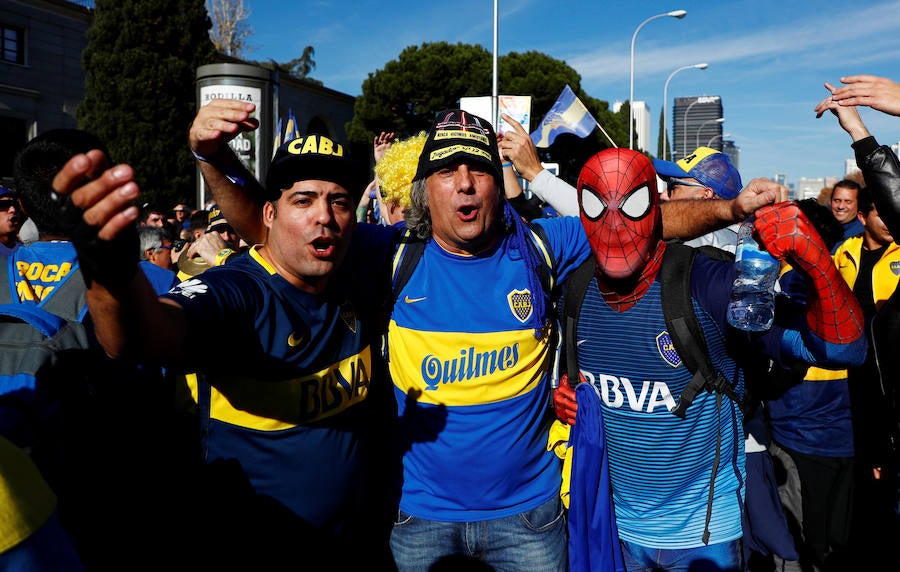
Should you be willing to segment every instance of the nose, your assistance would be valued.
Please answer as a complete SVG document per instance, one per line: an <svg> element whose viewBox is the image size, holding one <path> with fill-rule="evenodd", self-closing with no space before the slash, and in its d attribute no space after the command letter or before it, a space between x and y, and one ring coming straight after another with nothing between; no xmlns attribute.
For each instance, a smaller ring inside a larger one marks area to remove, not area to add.
<svg viewBox="0 0 900 572"><path fill-rule="evenodd" d="M328 226L335 220L335 216L333 206L329 200L324 198L316 202L317 204L315 210L315 220L320 224L324 226Z"/></svg>
<svg viewBox="0 0 900 572"><path fill-rule="evenodd" d="M469 166L465 164L461 164L457 170L457 185L460 192L468 193L474 191L474 174L472 170L470 170Z"/></svg>

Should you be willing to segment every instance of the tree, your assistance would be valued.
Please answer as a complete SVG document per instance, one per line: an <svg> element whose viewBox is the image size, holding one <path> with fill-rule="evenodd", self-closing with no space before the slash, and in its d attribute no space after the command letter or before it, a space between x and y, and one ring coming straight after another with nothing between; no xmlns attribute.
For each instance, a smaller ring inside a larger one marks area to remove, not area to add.
<svg viewBox="0 0 900 572"><path fill-rule="evenodd" d="M459 97L489 95L491 91L492 65L490 53L480 46L439 42L404 49L398 59L387 63L383 69L370 74L362 87L362 94L356 101L354 118L348 127L348 138L357 143L371 142L375 134L381 131L393 131L405 136L428 128L435 113L441 109L459 106ZM567 83L616 143L627 142L627 112L612 113L607 102L589 97L580 87L580 75L566 63L536 51L522 53L512 52L498 58L498 91L502 94L530 95L532 99L532 130L551 108ZM549 150L538 150L544 160L559 162L562 170L577 173L584 161L594 153L610 145L597 129L592 135L584 139L575 137L570 141L560 137Z"/></svg>
<svg viewBox="0 0 900 572"><path fill-rule="evenodd" d="M178 196L193 196L196 191L196 167L186 143L187 131L196 111L195 73L198 66L214 62L216 52L209 38L210 23L203 0L95 0L94 21L88 30L88 44L82 55L85 78L85 99L76 111L80 127L95 134L105 141L114 162L127 162L133 166L144 198L165 205L173 204Z"/></svg>
<svg viewBox="0 0 900 572"><path fill-rule="evenodd" d="M355 142L371 142L376 132L391 131L407 136L429 128L435 113L443 109L458 107L460 97L485 95L491 92L492 67L490 54L483 47L459 43L437 42L408 47L401 52L398 58L387 63L383 69L369 74L362 86L362 95L356 99L354 117L348 127L348 137Z"/></svg>
<svg viewBox="0 0 900 572"><path fill-rule="evenodd" d="M247 21L251 14L249 8L245 7L243 0L208 0L207 5L208 12L212 21L212 29L210 33L211 40L218 51L227 55L235 57L240 57L247 47L246 40L253 32Z"/></svg>
<svg viewBox="0 0 900 572"><path fill-rule="evenodd" d="M664 123L664 111L661 109L659 119L658 134L658 147L656 156L664 160L670 160L669 157L663 156L663 142L665 137L666 155L670 156L671 152L671 146L668 138L668 134L664 128L663 121Z"/></svg>
<svg viewBox="0 0 900 572"><path fill-rule="evenodd" d="M310 83L317 85L324 85L321 81L308 77L308 74L317 67L312 57L316 54L313 46L306 46L303 51L300 57L291 60L287 62L279 63L272 59L266 62L253 62L264 68L279 72L281 74L287 74Z"/></svg>

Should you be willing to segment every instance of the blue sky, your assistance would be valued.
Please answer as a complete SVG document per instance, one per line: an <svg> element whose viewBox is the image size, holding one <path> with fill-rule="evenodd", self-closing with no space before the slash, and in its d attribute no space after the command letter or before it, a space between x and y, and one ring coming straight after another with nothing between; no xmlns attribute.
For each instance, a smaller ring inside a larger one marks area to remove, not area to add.
<svg viewBox="0 0 900 572"><path fill-rule="evenodd" d="M825 2L809 0L669 1L499 0L498 54L536 50L566 62L582 76L582 87L590 96L611 102L628 99L631 38L638 24L652 16L678 9L687 10L685 19L659 18L642 27L635 42L635 100L645 100L650 108L654 152L665 81L679 67L707 61L709 69L681 71L668 83L668 124L671 133L671 101L676 97L721 95L725 117L724 130L741 150L742 180L785 173L790 184L802 177L843 176L845 159L850 158L849 138L830 115L817 120L812 108L827 95L822 82L838 83L841 76L866 72L900 81L900 1ZM280 0L243 0L251 11L248 59L286 61L299 56L306 45L314 46L317 67L311 75L329 87L355 96L360 94L363 80L397 56L407 46L439 41L479 44L490 51L493 46L493 2L486 0L312 0L294 3ZM864 108L862 116L880 143L900 142L900 120Z"/></svg>

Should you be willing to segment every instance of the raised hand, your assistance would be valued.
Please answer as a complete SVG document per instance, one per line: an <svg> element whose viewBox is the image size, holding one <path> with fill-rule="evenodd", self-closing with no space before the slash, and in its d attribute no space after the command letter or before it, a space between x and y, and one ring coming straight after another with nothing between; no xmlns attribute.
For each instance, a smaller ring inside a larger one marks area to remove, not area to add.
<svg viewBox="0 0 900 572"><path fill-rule="evenodd" d="M259 120L251 117L251 113L256 109L256 104L234 100L215 99L199 109L189 131L189 146L195 154L208 158L213 156L222 146L232 140L241 132L253 131L259 127Z"/></svg>
<svg viewBox="0 0 900 572"><path fill-rule="evenodd" d="M887 78L862 74L842 77L841 81L845 86L832 90L833 100L842 106L866 106L896 116L900 116L900 84Z"/></svg>
<svg viewBox="0 0 900 572"><path fill-rule="evenodd" d="M838 118L839 124L851 137L855 141L871 135L862 121L858 111L855 106L842 104L836 100L834 95L831 95L820 102L815 109L817 119L819 118L827 111L829 111ZM830 93L834 94L838 90L828 82L825 82L824 86Z"/></svg>
<svg viewBox="0 0 900 572"><path fill-rule="evenodd" d="M543 169L535 146L530 136L518 121L506 114L502 114L505 122L509 125L509 129L504 134L498 134L498 144L501 156L512 162L515 169L526 180L530 181Z"/></svg>
<svg viewBox="0 0 900 572"><path fill-rule="evenodd" d="M391 146L395 139L395 132L385 132L383 131L373 139L373 149L375 162L378 163L383 157L385 153Z"/></svg>

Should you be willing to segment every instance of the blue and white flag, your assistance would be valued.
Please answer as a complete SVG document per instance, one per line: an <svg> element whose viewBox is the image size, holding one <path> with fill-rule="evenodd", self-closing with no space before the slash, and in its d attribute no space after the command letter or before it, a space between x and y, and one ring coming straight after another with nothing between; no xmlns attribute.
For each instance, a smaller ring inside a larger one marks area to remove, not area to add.
<svg viewBox="0 0 900 572"><path fill-rule="evenodd" d="M291 141L300 137L299 129L298 128L296 119L290 107L287 116L287 121L284 134L283 142Z"/></svg>
<svg viewBox="0 0 900 572"><path fill-rule="evenodd" d="M549 147L560 133L572 133L582 138L590 134L599 124L571 89L569 85L566 85L560 96L535 131L531 133L531 137L537 147Z"/></svg>
<svg viewBox="0 0 900 572"><path fill-rule="evenodd" d="M278 149L282 143L282 128L283 124L282 122L282 118L279 117L278 120L274 139L272 148L273 152L273 156Z"/></svg>

